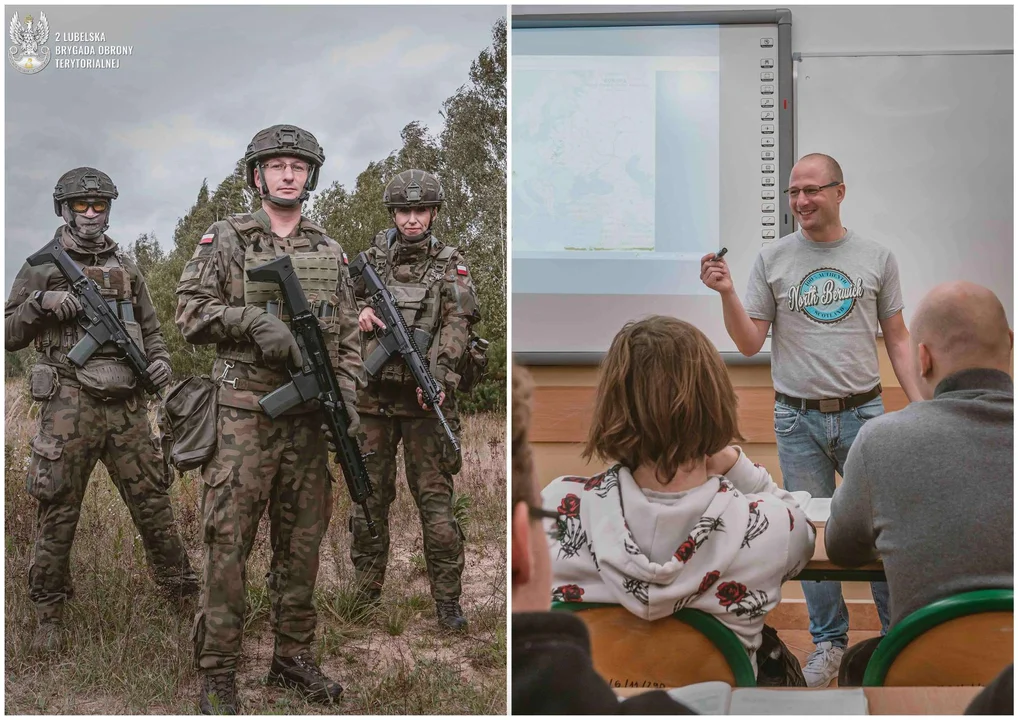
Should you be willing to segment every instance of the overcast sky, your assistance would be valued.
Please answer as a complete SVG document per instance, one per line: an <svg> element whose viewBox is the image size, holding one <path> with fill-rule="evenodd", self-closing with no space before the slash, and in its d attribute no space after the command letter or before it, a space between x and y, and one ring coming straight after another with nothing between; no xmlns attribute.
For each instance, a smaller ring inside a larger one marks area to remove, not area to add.
<svg viewBox="0 0 1018 720"><path fill-rule="evenodd" d="M230 172L257 130L278 123L296 124L315 134L327 153L318 189L337 180L350 188L369 161L378 160L400 146L399 132L407 123L418 119L435 132L441 129L441 103L467 81L471 61L490 43L492 24L505 13L505 5L426 7L304 6L137 7L7 6L3 24L7 28L15 11L22 17L44 11L50 28L51 61L42 71L26 76L5 62L6 177L5 196L5 297L25 257L43 245L62 222L52 211L52 190L60 174L73 167L90 165L109 173L121 195L112 208L110 236L125 246L143 232L153 232L167 250L177 221L191 206L204 177L212 190ZM106 45L133 45L133 55L121 58L119 69L67 69L54 67L57 57L55 49L56 32L105 32Z"/></svg>

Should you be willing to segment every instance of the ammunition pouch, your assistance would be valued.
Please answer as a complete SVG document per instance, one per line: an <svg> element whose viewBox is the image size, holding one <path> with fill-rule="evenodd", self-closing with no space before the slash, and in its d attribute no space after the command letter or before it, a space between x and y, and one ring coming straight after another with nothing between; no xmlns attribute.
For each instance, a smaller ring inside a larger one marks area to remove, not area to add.
<svg viewBox="0 0 1018 720"><path fill-rule="evenodd" d="M31 396L34 400L41 401L49 400L55 395L58 390L59 384L58 374L55 368L49 365L43 364L35 364L30 371L30 378L29 383Z"/></svg>
<svg viewBox="0 0 1018 720"><path fill-rule="evenodd" d="M99 400L105 402L125 400L134 396L138 391L138 385L137 378L131 368L124 362L115 358L92 356L83 367L74 367L75 378L80 384L82 390Z"/></svg>
<svg viewBox="0 0 1018 720"><path fill-rule="evenodd" d="M162 451L165 458L180 472L203 466L210 461L217 448L217 399L218 387L209 376L191 376L175 384L168 392L165 399L157 408L156 419Z"/></svg>
<svg viewBox="0 0 1018 720"><path fill-rule="evenodd" d="M472 330L467 346L454 371L460 376L456 389L460 393L470 392L484 376L488 362L487 352L489 345L489 341L479 337Z"/></svg>

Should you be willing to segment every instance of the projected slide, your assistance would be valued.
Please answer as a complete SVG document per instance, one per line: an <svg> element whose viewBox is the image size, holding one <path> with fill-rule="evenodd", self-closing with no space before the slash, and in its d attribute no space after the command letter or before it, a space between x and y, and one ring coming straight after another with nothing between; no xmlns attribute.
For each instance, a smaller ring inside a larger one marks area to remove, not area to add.
<svg viewBox="0 0 1018 720"><path fill-rule="evenodd" d="M536 66L560 68L550 71L517 67L514 91L521 111L514 115L514 139L517 149L519 191L515 207L520 250L553 251L654 250L655 98L654 72L643 58L592 58L540 58L527 58ZM577 61L594 69L570 69Z"/></svg>
<svg viewBox="0 0 1018 720"><path fill-rule="evenodd" d="M738 352L725 327L720 296L700 282L700 258L723 247L735 286L742 295L761 246L792 230L782 191L791 167L791 149L781 141L791 129L791 60L777 20L788 11L763 11L696 13L620 14L617 26L599 12L574 21L566 12L549 20L539 13L513 17L511 124L512 345L514 354L603 353L626 322L653 314L672 315L699 327L722 352Z"/></svg>
<svg viewBox="0 0 1018 720"><path fill-rule="evenodd" d="M600 293L633 294L701 294L709 291L698 282L699 257L719 248L719 144L720 82L717 28L669 28L666 36L648 29L616 30L610 39L596 29L556 32L553 42L545 31L514 32L512 138L514 291L539 294ZM589 53L593 44L601 54Z"/></svg>

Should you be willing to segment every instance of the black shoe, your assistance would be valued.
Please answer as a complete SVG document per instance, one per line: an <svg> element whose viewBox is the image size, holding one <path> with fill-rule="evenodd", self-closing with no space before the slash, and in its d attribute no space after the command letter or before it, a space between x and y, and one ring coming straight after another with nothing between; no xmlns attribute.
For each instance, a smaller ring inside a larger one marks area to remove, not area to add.
<svg viewBox="0 0 1018 720"><path fill-rule="evenodd" d="M307 701L326 704L338 703L343 691L342 686L325 675L312 657L310 651L305 650L295 657L286 658L275 655L266 682L298 691Z"/></svg>
<svg viewBox="0 0 1018 720"><path fill-rule="evenodd" d="M450 600L440 600L436 601L437 614L439 626L448 629L456 631L462 631L466 629L467 625L467 621L463 615L458 599L452 599Z"/></svg>
<svg viewBox="0 0 1018 720"><path fill-rule="evenodd" d="M207 674L202 675L202 688L200 700L200 709L202 714L234 715L238 714L238 705L236 693L236 672L224 672L226 673Z"/></svg>

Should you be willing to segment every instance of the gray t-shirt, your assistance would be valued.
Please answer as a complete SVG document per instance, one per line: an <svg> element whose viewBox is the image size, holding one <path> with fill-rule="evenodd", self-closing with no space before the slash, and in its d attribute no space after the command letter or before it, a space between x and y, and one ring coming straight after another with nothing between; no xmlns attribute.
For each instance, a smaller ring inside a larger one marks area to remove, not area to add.
<svg viewBox="0 0 1018 720"><path fill-rule="evenodd" d="M888 249L849 230L842 239L827 243L816 243L806 238L798 231L764 247L757 259L748 283L745 307L751 318L772 322L772 378L775 390L791 396L810 399L838 398L867 391L879 383L879 366L876 341L879 322L903 310L897 261Z"/></svg>

